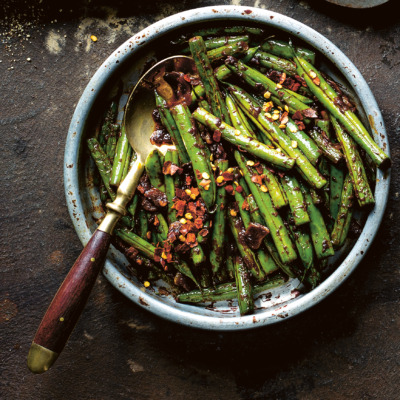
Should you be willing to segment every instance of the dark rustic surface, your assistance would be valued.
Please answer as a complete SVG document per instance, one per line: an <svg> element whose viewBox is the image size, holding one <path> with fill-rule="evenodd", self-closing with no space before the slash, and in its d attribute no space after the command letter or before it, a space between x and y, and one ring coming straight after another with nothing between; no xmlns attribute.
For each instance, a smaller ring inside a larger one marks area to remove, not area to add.
<svg viewBox="0 0 400 400"><path fill-rule="evenodd" d="M399 173L394 169L387 213L373 246L358 269L337 292L315 308L293 319L271 327L247 332L220 334L189 329L161 320L131 303L100 277L82 317L54 368L42 376L34 376L26 368L26 356L33 336L51 298L81 250L81 245L74 231L65 204L62 179L63 154L67 130L75 106L89 79L106 57L130 36L147 25L176 12L204 5L221 4L238 4L268 8L306 23L326 36L344 51L365 76L382 110L396 167L399 151L399 122L400 22L394 1L376 9L358 12L329 5L321 0L312 2L292 0L206 1L185 0L180 2L101 0L75 2L69 1L3 1L0 6L0 76L1 98L0 115L1 167L0 262L0 399L332 399L398 399L400 387L399 241ZM92 33L98 37L96 44L89 40Z"/></svg>

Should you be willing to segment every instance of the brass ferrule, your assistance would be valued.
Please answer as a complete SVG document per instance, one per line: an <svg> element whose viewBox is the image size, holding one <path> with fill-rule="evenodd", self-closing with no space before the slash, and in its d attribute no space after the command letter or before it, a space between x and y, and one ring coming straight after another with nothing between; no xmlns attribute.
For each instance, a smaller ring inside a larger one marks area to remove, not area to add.
<svg viewBox="0 0 400 400"><path fill-rule="evenodd" d="M29 352L27 360L27 365L31 372L38 374L46 372L53 364L57 359L59 354L48 349L33 342L32 343Z"/></svg>

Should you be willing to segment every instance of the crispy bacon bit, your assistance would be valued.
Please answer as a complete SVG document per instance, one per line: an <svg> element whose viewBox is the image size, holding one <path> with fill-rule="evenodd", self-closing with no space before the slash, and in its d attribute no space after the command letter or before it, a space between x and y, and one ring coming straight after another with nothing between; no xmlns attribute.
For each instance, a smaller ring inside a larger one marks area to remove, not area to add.
<svg viewBox="0 0 400 400"><path fill-rule="evenodd" d="M216 142L220 142L221 138L221 131L217 129L217 130L214 131L213 136L213 140Z"/></svg>
<svg viewBox="0 0 400 400"><path fill-rule="evenodd" d="M260 185L262 185L262 180L263 176L261 175L254 175L251 177L251 181Z"/></svg>
<svg viewBox="0 0 400 400"><path fill-rule="evenodd" d="M151 189L146 191L144 194L145 198L150 200L156 207L164 207L167 205L168 201L165 193L158 189L153 187L151 187Z"/></svg>
<svg viewBox="0 0 400 400"><path fill-rule="evenodd" d="M308 108L304 110L302 110L302 113L304 117L313 118L317 118L318 116L317 112L313 109L312 108Z"/></svg>
<svg viewBox="0 0 400 400"><path fill-rule="evenodd" d="M221 174L221 175L224 179L226 181L232 181L234 180L234 176L233 173L229 172L230 171L226 171Z"/></svg>
<svg viewBox="0 0 400 400"><path fill-rule="evenodd" d="M138 254L139 253L137 249L133 247L129 247L126 251L126 256L129 258L136 258L136 257ZM137 263L137 260L136 261Z"/></svg>
<svg viewBox="0 0 400 400"><path fill-rule="evenodd" d="M141 205L143 209L150 212L154 212L158 211L158 208L151 202L148 199L144 198L143 198L141 202Z"/></svg>
<svg viewBox="0 0 400 400"><path fill-rule="evenodd" d="M305 130L305 125L302 121L296 120L295 119L296 126L297 124L298 129L302 131Z"/></svg>
<svg viewBox="0 0 400 400"><path fill-rule="evenodd" d="M247 199L245 199L242 204L242 210L249 210L249 205L247 201Z"/></svg>
<svg viewBox="0 0 400 400"><path fill-rule="evenodd" d="M303 115L301 111L299 110L297 110L293 115L293 120L298 120L302 121L303 119Z"/></svg>
<svg viewBox="0 0 400 400"><path fill-rule="evenodd" d="M228 194L234 195L235 191L234 192L234 187L231 185L227 185L226 187L225 185L225 190L226 190Z"/></svg>
<svg viewBox="0 0 400 400"><path fill-rule="evenodd" d="M285 111L282 115L280 120L281 124L287 124L287 123L289 120L288 112Z"/></svg>
<svg viewBox="0 0 400 400"><path fill-rule="evenodd" d="M250 247L255 250L259 248L265 236L269 233L269 229L264 226L260 224L251 222L248 226L244 235L246 241L249 246Z"/></svg>

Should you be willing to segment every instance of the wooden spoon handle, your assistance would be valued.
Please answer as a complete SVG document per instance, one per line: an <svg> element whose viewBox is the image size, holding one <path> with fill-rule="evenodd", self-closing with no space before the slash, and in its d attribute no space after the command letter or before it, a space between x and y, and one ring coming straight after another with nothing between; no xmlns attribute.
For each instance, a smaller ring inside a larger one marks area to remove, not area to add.
<svg viewBox="0 0 400 400"><path fill-rule="evenodd" d="M96 230L69 272L53 299L43 318L32 343L28 356L28 366L31 371L35 373L42 373L48 370L55 361L65 345L86 303L97 276L104 263L111 239L111 235L100 230Z"/></svg>

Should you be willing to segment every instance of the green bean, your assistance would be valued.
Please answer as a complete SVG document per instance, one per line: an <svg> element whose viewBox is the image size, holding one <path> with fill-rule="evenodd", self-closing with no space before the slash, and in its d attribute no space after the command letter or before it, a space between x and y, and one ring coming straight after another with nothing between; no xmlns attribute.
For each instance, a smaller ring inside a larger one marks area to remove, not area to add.
<svg viewBox="0 0 400 400"><path fill-rule="evenodd" d="M124 170L125 164L127 157L130 157L129 152L130 145L128 139L124 125L121 130L121 135L118 140L111 172L110 177L110 186L117 186L121 183Z"/></svg>
<svg viewBox="0 0 400 400"><path fill-rule="evenodd" d="M197 36L189 39L189 47L200 77L205 89L206 98L211 107L213 114L220 119L229 123L230 123L229 115L227 110L221 93L210 62L207 56L204 40L201 37Z"/></svg>
<svg viewBox="0 0 400 400"><path fill-rule="evenodd" d="M245 53L249 48L248 43L243 41L239 41L231 44L224 45L220 47L207 51L207 55L210 62L214 62L222 59L228 56L238 56Z"/></svg>
<svg viewBox="0 0 400 400"><path fill-rule="evenodd" d="M286 175L282 177L281 181L287 197L295 225L297 226L305 224L310 222L310 220L301 190L297 179L293 176Z"/></svg>
<svg viewBox="0 0 400 400"><path fill-rule="evenodd" d="M171 108L171 112L173 116L178 128L193 166L193 169L201 196L203 199L208 209L211 210L216 200L216 186L213 172L211 168L208 149L204 143L197 129L188 107L184 103Z"/></svg>
<svg viewBox="0 0 400 400"><path fill-rule="evenodd" d="M314 167L317 163L317 162L321 155L321 151L317 145L307 134L300 130L292 119L289 119L286 125L286 133L295 143L304 154L311 163Z"/></svg>
<svg viewBox="0 0 400 400"><path fill-rule="evenodd" d="M178 182L178 174L175 172L174 176L170 174L164 174L165 186L166 190L166 194L168 202L168 208L167 213L169 225L177 220L176 213L175 209L173 208L174 204L175 190ZM165 162L168 163L170 162L174 165L179 166L179 159L178 152L175 150L168 149L165 156Z"/></svg>
<svg viewBox="0 0 400 400"><path fill-rule="evenodd" d="M353 187L352 180L350 174L347 174L344 182L341 197L340 203L340 207L332 230L331 239L334 248L340 247L343 243L347 235L346 234L343 238L342 235L344 229L348 214L352 214L353 198Z"/></svg>
<svg viewBox="0 0 400 400"><path fill-rule="evenodd" d="M344 127L359 146L365 150L378 167L383 168L388 168L391 163L390 159L378 145L374 141L363 125L352 111L348 110L342 110L331 96L335 93L333 89L328 89L328 85L321 74L317 75L317 71L303 59L299 57L296 57L296 61L299 75L304 78L308 86L313 93L323 105ZM318 86L314 81L316 77L320 81ZM310 78L309 74L315 76L314 78Z"/></svg>
<svg viewBox="0 0 400 400"><path fill-rule="evenodd" d="M308 182L314 187L321 188L328 182L310 162L300 150L292 146L292 143L288 136L284 134L276 124L268 120L268 118L264 116L257 104L241 89L233 85L229 85L229 89L242 109L246 114L256 125L266 137L281 148L288 156L296 159L296 166L307 178Z"/></svg>
<svg viewBox="0 0 400 400"><path fill-rule="evenodd" d="M236 244L236 246L246 265L248 269L253 275L257 280L262 280L265 278L265 274L260 265L254 253L247 244L244 239L243 236L245 230L244 227L243 222L240 217L236 213L231 206L228 210L227 215L230 228Z"/></svg>
<svg viewBox="0 0 400 400"><path fill-rule="evenodd" d="M212 269L213 274L217 273L223 263L224 257L224 235L225 231L226 209L226 193L225 186L221 186L217 188L216 203L216 210L214 215L213 224L213 228L211 238L211 249L209 259ZM218 167L220 172L225 172L228 168L228 160L217 160L214 166Z"/></svg>
<svg viewBox="0 0 400 400"><path fill-rule="evenodd" d="M148 177L150 181L151 185L165 193L166 190L164 180L164 176L162 171L163 163L162 161L163 157L162 153L157 149L153 149L148 155L145 162L145 169Z"/></svg>
<svg viewBox="0 0 400 400"><path fill-rule="evenodd" d="M324 131L320 132L314 129L309 130L309 134L318 146L322 153L332 162L336 164L341 160L343 156L341 152L334 145L327 136Z"/></svg>
<svg viewBox="0 0 400 400"><path fill-rule="evenodd" d="M111 188L109 181L110 181L110 176L112 168L110 161L97 140L98 139L92 138L87 141L90 152L92 157L95 162L98 169L104 185L111 199L114 201L116 197L115 191Z"/></svg>
<svg viewBox="0 0 400 400"><path fill-rule="evenodd" d="M231 300L236 298L237 294L236 282L228 282L216 286L216 288L209 288L201 290L194 290L190 292L179 294L177 297L178 302L189 303L216 302L216 301ZM282 285L285 283L285 279L278 275L269 279L269 280L253 285L253 295L259 294L265 291Z"/></svg>
<svg viewBox="0 0 400 400"><path fill-rule="evenodd" d="M310 219L310 229L312 241L316 255L318 259L322 259L330 256L334 254L334 252L328 231L327 230L324 220L320 211L313 203L310 195L309 190L305 185L300 185L304 196L307 207L307 211L309 215Z"/></svg>
<svg viewBox="0 0 400 400"><path fill-rule="evenodd" d="M217 130L221 132L222 138L256 156L275 165L277 165L281 168L286 169L292 168L294 164L294 160L285 155L282 151L278 151L269 147L258 141L246 135L240 131L225 123L221 123L220 119L201 108L197 108L192 114L195 119L206 126L210 129L215 131Z"/></svg>
<svg viewBox="0 0 400 400"><path fill-rule="evenodd" d="M251 180L251 171L249 171L245 156L241 153L236 151L234 154L235 158L244 177L256 202L260 212L265 221L266 225L270 229L271 236L279 253L280 258L284 264L294 261L297 257L287 231L286 227L285 227L281 218L274 207L271 198L267 192L262 192L260 188Z"/></svg>
<svg viewBox="0 0 400 400"><path fill-rule="evenodd" d="M160 114L161 121L163 125L167 130L170 135L173 142L178 151L179 157L182 163L187 163L191 161L188 155L184 144L178 129L174 120L170 112L166 106L165 100L155 91L156 104Z"/></svg>
<svg viewBox="0 0 400 400"><path fill-rule="evenodd" d="M293 50L290 45L290 44L286 42L273 39L270 39L261 45L262 50L266 51L281 57L288 58L288 59L293 58ZM300 47L296 47L296 53L300 55L305 59L306 59L311 63L315 63L315 52L311 50L304 48Z"/></svg>
<svg viewBox="0 0 400 400"><path fill-rule="evenodd" d="M369 185L368 181L360 155L352 138L346 133L337 120L333 117L330 117L338 139L342 147L344 156L353 184L355 193L360 207L369 206L375 203L373 195Z"/></svg>
<svg viewBox="0 0 400 400"><path fill-rule="evenodd" d="M240 315L245 315L254 312L254 301L252 291L252 286L251 286L249 273L244 265L243 259L236 255L234 259L235 277L237 292L237 297Z"/></svg>

